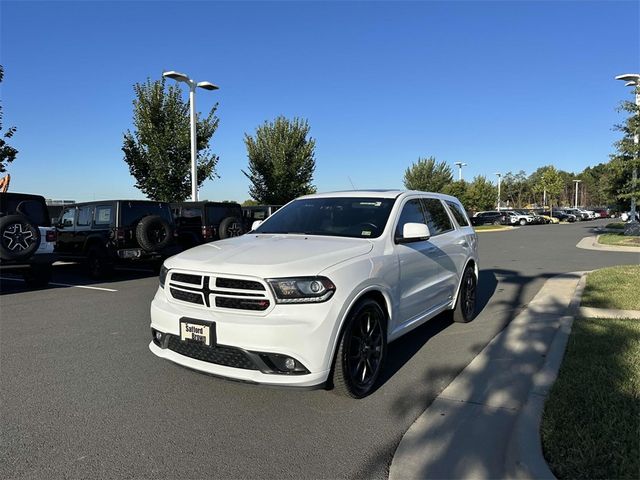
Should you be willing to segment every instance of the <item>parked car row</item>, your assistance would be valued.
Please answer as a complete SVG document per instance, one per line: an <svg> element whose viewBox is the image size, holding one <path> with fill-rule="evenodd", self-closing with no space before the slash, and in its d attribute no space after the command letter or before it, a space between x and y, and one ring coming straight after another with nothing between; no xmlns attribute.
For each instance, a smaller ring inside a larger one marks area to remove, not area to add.
<svg viewBox="0 0 640 480"><path fill-rule="evenodd" d="M614 216L611 210L606 209L586 210L578 208L556 208L551 211L536 209L532 210L510 209L497 211L497 210L477 212L471 219L473 226L486 225L519 225L523 226L529 224L544 224L566 222L584 221L597 218Z"/></svg>
<svg viewBox="0 0 640 480"><path fill-rule="evenodd" d="M239 204L232 202L160 202L141 200L106 200L51 206L47 207L43 196L9 192L0 194L0 266L22 274L28 285L35 287L46 286L51 276L51 266L55 260L79 261L87 265L89 274L95 278L102 278L108 275L116 265L129 263L143 264L159 270L164 259L186 249L211 241L242 235L251 228L252 221L265 219L280 207L271 205L242 208Z"/></svg>

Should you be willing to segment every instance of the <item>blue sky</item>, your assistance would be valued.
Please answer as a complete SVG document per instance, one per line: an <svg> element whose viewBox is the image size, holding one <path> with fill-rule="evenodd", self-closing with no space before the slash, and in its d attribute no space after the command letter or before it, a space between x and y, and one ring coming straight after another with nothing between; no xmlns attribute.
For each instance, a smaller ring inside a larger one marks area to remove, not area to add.
<svg viewBox="0 0 640 480"><path fill-rule="evenodd" d="M207 110L218 100L220 124L211 146L220 157L219 178L205 183L200 198L247 200L248 181L241 173L247 163L243 135L278 115L307 117L317 143L315 183L320 191L351 188L349 176L357 188L401 188L404 169L421 156L434 155L438 160L466 162L465 177L524 169L528 173L547 163L572 172L607 160L618 134L611 127L623 117L615 109L619 100L632 98L615 74L640 71L640 2L515 2L125 2L4 2L0 4L0 62L5 68L2 96L5 124L19 127L12 144L21 151L10 169L13 191L35 192L56 199L144 198L135 188L121 151L123 132L131 127L133 83L160 77L163 69L174 69L221 86L218 92L198 92L197 110Z"/></svg>

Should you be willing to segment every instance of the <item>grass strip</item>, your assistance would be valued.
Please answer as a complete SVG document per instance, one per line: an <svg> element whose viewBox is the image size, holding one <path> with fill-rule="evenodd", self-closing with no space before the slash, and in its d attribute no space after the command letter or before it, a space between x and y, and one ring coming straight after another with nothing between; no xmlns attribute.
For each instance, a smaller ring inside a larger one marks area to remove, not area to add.
<svg viewBox="0 0 640 480"><path fill-rule="evenodd" d="M640 252L640 236L628 236L621 233L606 233L602 234L598 237L598 243L607 245L626 246L632 246L639 247Z"/></svg>
<svg viewBox="0 0 640 480"><path fill-rule="evenodd" d="M587 276L585 289L582 296L581 305L587 307L606 308L630 310L640 310L640 297L638 288L640 285L640 265L623 265L613 267L605 268L591 272Z"/></svg>
<svg viewBox="0 0 640 480"><path fill-rule="evenodd" d="M559 479L638 479L640 475L640 321L627 319L597 319L577 319L574 323L558 378L546 402L541 428L541 434L545 458L553 472Z"/></svg>
<svg viewBox="0 0 640 480"><path fill-rule="evenodd" d="M501 230L511 228L506 226L500 225L483 225L481 226L475 226L473 230L480 231Z"/></svg>
<svg viewBox="0 0 640 480"><path fill-rule="evenodd" d="M608 224L607 224L605 228L615 229L619 229L624 230L625 226L625 223L623 222L613 222Z"/></svg>

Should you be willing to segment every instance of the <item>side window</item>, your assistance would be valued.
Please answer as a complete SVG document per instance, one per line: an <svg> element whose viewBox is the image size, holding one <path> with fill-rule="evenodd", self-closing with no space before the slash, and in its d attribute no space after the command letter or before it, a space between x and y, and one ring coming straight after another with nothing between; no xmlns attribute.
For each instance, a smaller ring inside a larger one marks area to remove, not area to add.
<svg viewBox="0 0 640 480"><path fill-rule="evenodd" d="M60 219L60 224L64 227L66 228L73 227L74 223L75 212L75 208L70 208L72 209L65 209Z"/></svg>
<svg viewBox="0 0 640 480"><path fill-rule="evenodd" d="M83 206L78 208L77 226L89 226L91 225L93 210L93 206Z"/></svg>
<svg viewBox="0 0 640 480"><path fill-rule="evenodd" d="M450 209L454 217L457 222L461 227L466 226L470 226L466 215L459 204L451 201L446 201L446 202Z"/></svg>
<svg viewBox="0 0 640 480"><path fill-rule="evenodd" d="M407 223L425 223L425 219L421 203L419 199L415 199L413 200L409 200L404 206L400 216L396 230L396 238L402 238L404 225Z"/></svg>
<svg viewBox="0 0 640 480"><path fill-rule="evenodd" d="M110 225L112 220L112 207L108 205L104 206L97 206L95 212L95 219L94 221L95 225L103 226L104 225Z"/></svg>
<svg viewBox="0 0 640 480"><path fill-rule="evenodd" d="M450 219L443 204L439 199L429 198L423 199L425 208L425 214L431 235L434 236L449 231L453 229Z"/></svg>

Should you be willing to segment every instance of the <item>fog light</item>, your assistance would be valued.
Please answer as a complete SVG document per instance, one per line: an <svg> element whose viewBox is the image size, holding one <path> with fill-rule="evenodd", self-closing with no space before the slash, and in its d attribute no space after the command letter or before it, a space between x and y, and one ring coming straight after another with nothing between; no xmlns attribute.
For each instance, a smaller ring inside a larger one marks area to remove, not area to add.
<svg viewBox="0 0 640 480"><path fill-rule="evenodd" d="M160 342L162 339L162 333L158 331L157 332L156 330L155 335L156 340Z"/></svg>
<svg viewBox="0 0 640 480"><path fill-rule="evenodd" d="M285 368L288 370L292 370L295 368L296 364L295 360L292 358L286 358L285 363Z"/></svg>

